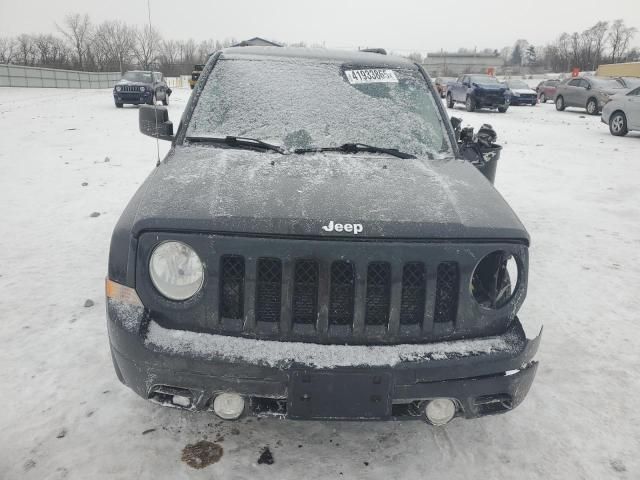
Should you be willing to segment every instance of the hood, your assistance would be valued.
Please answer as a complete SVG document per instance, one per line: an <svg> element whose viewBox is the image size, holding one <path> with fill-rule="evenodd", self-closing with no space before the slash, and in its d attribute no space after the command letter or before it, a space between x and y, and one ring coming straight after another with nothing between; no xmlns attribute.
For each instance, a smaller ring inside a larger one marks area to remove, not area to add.
<svg viewBox="0 0 640 480"><path fill-rule="evenodd" d="M140 82L130 81L123 78L116 83L116 85L123 85L142 86L146 86L151 85L151 82Z"/></svg>
<svg viewBox="0 0 640 480"><path fill-rule="evenodd" d="M492 91L506 91L507 87L504 85L492 83L480 83L474 82L472 85L483 90Z"/></svg>
<svg viewBox="0 0 640 480"><path fill-rule="evenodd" d="M612 96L619 95L625 95L632 89L619 88L621 89L604 89L600 90L600 92L612 97Z"/></svg>
<svg viewBox="0 0 640 480"><path fill-rule="evenodd" d="M528 241L528 235L518 218L491 184L467 161L452 159L447 160L405 159L374 154L345 155L336 153L291 155L199 146L177 146L142 185L123 216L132 219L131 229L136 236L144 230L186 230L273 235L288 235L322 237L353 237L354 233L322 230L330 222L363 225L358 237L436 239L440 238L513 239Z"/></svg>

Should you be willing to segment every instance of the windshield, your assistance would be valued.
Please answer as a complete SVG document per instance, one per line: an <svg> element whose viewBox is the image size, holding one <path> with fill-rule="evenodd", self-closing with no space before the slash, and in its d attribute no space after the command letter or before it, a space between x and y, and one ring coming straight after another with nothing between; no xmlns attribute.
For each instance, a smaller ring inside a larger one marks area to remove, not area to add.
<svg viewBox="0 0 640 480"><path fill-rule="evenodd" d="M518 80L512 80L514 81L510 81L506 82L509 87L509 88L518 89L530 89L529 85L522 81Z"/></svg>
<svg viewBox="0 0 640 480"><path fill-rule="evenodd" d="M475 75L470 77L472 83L487 84L495 84L499 83L497 79L494 77L486 75Z"/></svg>
<svg viewBox="0 0 640 480"><path fill-rule="evenodd" d="M323 147L338 147L346 143L362 143L377 147L392 148L417 156L450 153L451 149L442 119L424 78L419 71L411 68L399 69L348 67L332 62L323 63L298 59L253 59L220 59L206 82L187 129L187 137L217 137L234 136L249 137L283 147L287 151Z"/></svg>
<svg viewBox="0 0 640 480"><path fill-rule="evenodd" d="M137 82L150 83L152 80L152 76L151 72L126 72L123 77L126 80L133 82Z"/></svg>
<svg viewBox="0 0 640 480"><path fill-rule="evenodd" d="M634 88L638 86L640 86L640 78L636 77L621 77L622 80L628 88Z"/></svg>
<svg viewBox="0 0 640 480"><path fill-rule="evenodd" d="M623 82L617 79L613 78L599 78L591 77L590 79L596 87L600 88L613 89L621 89L626 87Z"/></svg>

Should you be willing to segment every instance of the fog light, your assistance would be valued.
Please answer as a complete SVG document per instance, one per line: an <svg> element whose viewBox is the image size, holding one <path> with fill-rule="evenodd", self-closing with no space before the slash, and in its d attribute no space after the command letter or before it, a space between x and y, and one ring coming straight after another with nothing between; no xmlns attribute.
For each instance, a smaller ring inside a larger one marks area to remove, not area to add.
<svg viewBox="0 0 640 480"><path fill-rule="evenodd" d="M188 408L191 406L191 398L189 397L184 396L180 395L174 395L172 398L172 403L177 406Z"/></svg>
<svg viewBox="0 0 640 480"><path fill-rule="evenodd" d="M456 406L453 400L446 398L437 398L429 401L425 409L425 415L430 424L437 426L441 426L446 424L454 418L456 411Z"/></svg>
<svg viewBox="0 0 640 480"><path fill-rule="evenodd" d="M231 393L222 393L215 398L213 405L214 412L221 418L227 420L233 420L239 418L243 413L245 405L244 399L240 395Z"/></svg>

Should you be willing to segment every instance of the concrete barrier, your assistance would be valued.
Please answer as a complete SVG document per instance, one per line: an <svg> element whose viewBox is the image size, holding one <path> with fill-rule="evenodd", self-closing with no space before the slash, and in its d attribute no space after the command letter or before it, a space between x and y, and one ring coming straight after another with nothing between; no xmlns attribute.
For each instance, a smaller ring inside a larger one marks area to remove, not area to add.
<svg viewBox="0 0 640 480"><path fill-rule="evenodd" d="M108 88L112 88L117 81L121 79L121 72L90 72L66 70L46 68L22 66L9 64L0 64L0 87L27 87L50 88L90 88L95 89Z"/></svg>

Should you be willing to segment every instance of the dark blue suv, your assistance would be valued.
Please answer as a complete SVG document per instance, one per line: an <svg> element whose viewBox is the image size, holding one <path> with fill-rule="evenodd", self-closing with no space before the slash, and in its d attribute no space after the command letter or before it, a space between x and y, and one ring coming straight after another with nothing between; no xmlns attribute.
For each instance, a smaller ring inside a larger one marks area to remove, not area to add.
<svg viewBox="0 0 640 480"><path fill-rule="evenodd" d="M135 104L133 105L146 104L152 105L157 101L161 101L163 105L168 105L171 92L165 81L161 72L143 71L127 71L119 82L114 86L113 93L115 107L122 108L124 104Z"/></svg>

